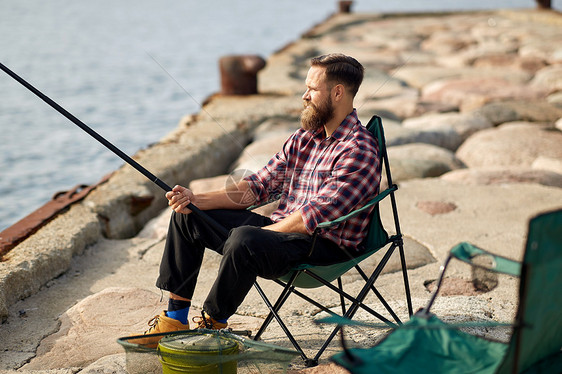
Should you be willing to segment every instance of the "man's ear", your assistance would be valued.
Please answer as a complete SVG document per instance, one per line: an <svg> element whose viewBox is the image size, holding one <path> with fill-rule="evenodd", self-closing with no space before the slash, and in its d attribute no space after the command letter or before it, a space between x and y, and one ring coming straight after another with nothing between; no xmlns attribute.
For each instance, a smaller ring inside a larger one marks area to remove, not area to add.
<svg viewBox="0 0 562 374"><path fill-rule="evenodd" d="M342 100L345 94L345 87L341 84L336 84L332 89L333 100L338 101Z"/></svg>

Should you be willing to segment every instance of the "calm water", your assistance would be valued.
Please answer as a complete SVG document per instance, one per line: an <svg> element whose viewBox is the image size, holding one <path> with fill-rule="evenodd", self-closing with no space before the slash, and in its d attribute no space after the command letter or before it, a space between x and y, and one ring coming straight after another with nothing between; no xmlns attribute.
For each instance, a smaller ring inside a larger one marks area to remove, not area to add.
<svg viewBox="0 0 562 374"><path fill-rule="evenodd" d="M336 0L287 0L279 1L247 0L238 2L225 0L150 0L90 1L64 0L38 1L2 0L0 16L0 61L20 75L128 154L132 154L158 140L173 129L183 115L199 111L199 103L208 95L220 89L217 62L222 55L245 53L257 54L266 57L336 10ZM0 232L49 200L56 191L69 189L76 185L93 183L122 164L121 160L5 74L0 71ZM398 5L373 0L355 2L354 11L389 11L474 9L496 7L535 7L533 0L503 1L398 1Z"/></svg>

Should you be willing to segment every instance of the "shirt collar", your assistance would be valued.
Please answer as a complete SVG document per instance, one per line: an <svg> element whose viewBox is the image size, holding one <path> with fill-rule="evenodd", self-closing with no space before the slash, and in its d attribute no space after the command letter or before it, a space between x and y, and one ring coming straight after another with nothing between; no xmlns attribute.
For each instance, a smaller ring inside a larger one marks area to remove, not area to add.
<svg viewBox="0 0 562 374"><path fill-rule="evenodd" d="M339 141L344 140L359 123L359 120L357 114L356 109L352 109L354 110L349 114L346 117L338 127L332 134L331 137Z"/></svg>
<svg viewBox="0 0 562 374"><path fill-rule="evenodd" d="M349 114L345 118L332 134L330 138L340 141L346 138L355 126L359 124L359 120L357 114L356 109L352 109L354 110ZM312 137L315 141L319 143L326 139L324 133L324 127L310 133Z"/></svg>

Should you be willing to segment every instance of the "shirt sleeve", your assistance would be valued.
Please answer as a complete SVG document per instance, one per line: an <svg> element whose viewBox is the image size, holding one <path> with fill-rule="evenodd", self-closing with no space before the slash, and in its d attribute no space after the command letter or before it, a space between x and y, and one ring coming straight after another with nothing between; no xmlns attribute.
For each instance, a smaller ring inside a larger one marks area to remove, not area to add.
<svg viewBox="0 0 562 374"><path fill-rule="evenodd" d="M340 156L329 175L319 188L318 193L301 208L301 214L308 232L312 234L319 223L333 220L349 213L353 210L360 207L364 201L375 195L380 183L380 161L378 154L369 149L352 148Z"/></svg>

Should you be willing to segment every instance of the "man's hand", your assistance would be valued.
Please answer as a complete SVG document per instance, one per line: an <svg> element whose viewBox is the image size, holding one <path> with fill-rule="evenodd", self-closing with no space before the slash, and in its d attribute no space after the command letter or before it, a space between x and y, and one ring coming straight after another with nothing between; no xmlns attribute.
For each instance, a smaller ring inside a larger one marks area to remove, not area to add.
<svg viewBox="0 0 562 374"><path fill-rule="evenodd" d="M194 195L192 191L182 186L176 185L171 191L167 192L165 196L169 200L168 204L176 213L188 214L192 211L186 208L192 201Z"/></svg>

